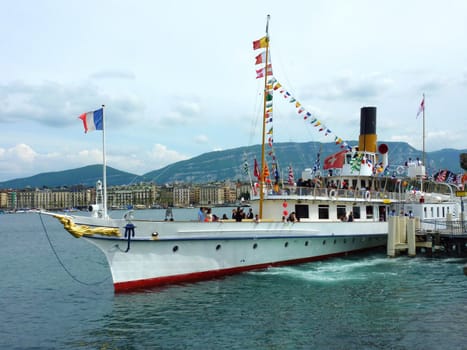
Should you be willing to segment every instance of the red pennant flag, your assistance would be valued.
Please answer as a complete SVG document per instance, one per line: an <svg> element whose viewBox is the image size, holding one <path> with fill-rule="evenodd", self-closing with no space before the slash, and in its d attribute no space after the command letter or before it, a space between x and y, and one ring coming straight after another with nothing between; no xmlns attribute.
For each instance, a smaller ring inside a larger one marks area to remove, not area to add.
<svg viewBox="0 0 467 350"><path fill-rule="evenodd" d="M266 53L265 51L256 56L256 60L255 64L257 65L259 64L266 63Z"/></svg>
<svg viewBox="0 0 467 350"><path fill-rule="evenodd" d="M289 169L288 180L288 184L290 185L294 185L294 176L292 167L290 165Z"/></svg>
<svg viewBox="0 0 467 350"><path fill-rule="evenodd" d="M420 114L420 113L424 112L425 108L425 97L423 96L419 109L417 114L417 118Z"/></svg>
<svg viewBox="0 0 467 350"><path fill-rule="evenodd" d="M264 168L263 177L265 179L270 176L269 169L267 164L264 164Z"/></svg>
<svg viewBox="0 0 467 350"><path fill-rule="evenodd" d="M256 158L254 160L254 176L258 178L259 180L259 176L260 177L258 164Z"/></svg>

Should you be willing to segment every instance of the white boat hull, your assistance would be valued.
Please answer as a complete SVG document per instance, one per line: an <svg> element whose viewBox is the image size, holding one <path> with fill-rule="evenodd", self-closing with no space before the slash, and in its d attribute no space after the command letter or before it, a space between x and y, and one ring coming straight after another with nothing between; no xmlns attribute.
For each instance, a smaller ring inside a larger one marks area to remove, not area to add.
<svg viewBox="0 0 467 350"><path fill-rule="evenodd" d="M188 222L166 222L134 221L135 229L135 237L130 237L130 241L126 238L91 236L85 238L102 250L108 261L113 279L114 287L116 292L167 284L202 280L245 271L289 264L296 264L385 246L387 238L387 222L355 222L351 224L336 222L319 223L245 222L214 222L210 223ZM155 239L152 234L158 234Z"/></svg>

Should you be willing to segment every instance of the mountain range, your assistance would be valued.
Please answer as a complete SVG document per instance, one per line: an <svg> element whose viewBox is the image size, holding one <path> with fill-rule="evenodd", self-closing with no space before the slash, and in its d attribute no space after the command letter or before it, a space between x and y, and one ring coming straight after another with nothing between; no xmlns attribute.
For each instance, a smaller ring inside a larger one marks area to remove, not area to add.
<svg viewBox="0 0 467 350"><path fill-rule="evenodd" d="M157 184L178 183L205 183L228 180L235 181L250 181L245 171L245 162L247 162L250 173L253 174L253 165L255 157L260 164L261 145L254 145L227 150L208 152L184 161L180 161L142 175L123 171L107 166L107 186L136 184L142 182L152 182ZM319 154L321 167L326 157L341 150L333 143L306 142L304 143L287 142L274 144L274 155L277 160L281 177L287 179L289 165L293 168L295 179L299 178L304 169L313 167ZM102 165L90 165L84 167L62 171L43 173L29 177L0 182L0 189L50 188L79 186L92 187L97 181L102 179ZM467 150L445 149L426 153L427 174L432 174L441 169L447 169L455 173L463 172L460 165L460 154L467 153ZM410 158L414 160L417 158L422 159L422 152L403 142L385 142L390 150L388 154L390 169L394 170L399 165L403 165ZM266 159L271 163L271 155L267 155ZM352 141L348 144L358 144L358 141Z"/></svg>

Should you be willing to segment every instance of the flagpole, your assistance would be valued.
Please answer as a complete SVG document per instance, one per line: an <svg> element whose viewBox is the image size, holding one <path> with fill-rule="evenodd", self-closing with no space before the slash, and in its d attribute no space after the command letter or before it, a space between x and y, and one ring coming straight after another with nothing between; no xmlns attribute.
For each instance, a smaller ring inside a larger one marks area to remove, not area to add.
<svg viewBox="0 0 467 350"><path fill-rule="evenodd" d="M266 114L267 96L268 92L267 87L268 67L269 59L269 39L268 30L270 15L267 15L266 32L266 46L265 67L264 88L263 111L262 136L261 161L261 165L259 187L260 194L259 209L259 218L262 219L263 211L263 205L264 195L263 191L265 179L264 177L265 155L265 144Z"/></svg>
<svg viewBox="0 0 467 350"><path fill-rule="evenodd" d="M105 105L102 105L102 136L102 142L103 164L103 216L106 220L108 218L107 207L107 190L106 169L106 161L105 140L105 122L104 111Z"/></svg>
<svg viewBox="0 0 467 350"><path fill-rule="evenodd" d="M422 148L423 146L422 153L422 163L426 168L425 159L425 95L423 92L423 99L422 97L423 105L422 111L423 125L423 135Z"/></svg>

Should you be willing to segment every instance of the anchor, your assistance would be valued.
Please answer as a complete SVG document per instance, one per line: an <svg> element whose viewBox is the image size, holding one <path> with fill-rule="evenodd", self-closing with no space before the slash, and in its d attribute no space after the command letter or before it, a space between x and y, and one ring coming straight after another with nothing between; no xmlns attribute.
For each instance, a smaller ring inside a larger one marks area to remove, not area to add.
<svg viewBox="0 0 467 350"><path fill-rule="evenodd" d="M130 222L128 223L127 223L125 227L125 231L124 236L128 238L127 243L127 248L125 251L126 254L130 249L130 245L131 237L134 237L135 235L135 226Z"/></svg>

